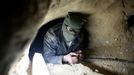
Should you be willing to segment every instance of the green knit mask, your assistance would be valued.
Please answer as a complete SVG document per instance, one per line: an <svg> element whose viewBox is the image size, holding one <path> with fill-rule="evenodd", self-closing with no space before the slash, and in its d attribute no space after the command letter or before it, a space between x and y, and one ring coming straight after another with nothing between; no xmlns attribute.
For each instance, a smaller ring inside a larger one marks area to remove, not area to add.
<svg viewBox="0 0 134 75"><path fill-rule="evenodd" d="M65 18L65 19L62 26L63 34L64 37L67 42L74 40L76 37L76 35L77 37L83 25L86 21L86 20L77 15L73 13L69 13Z"/></svg>

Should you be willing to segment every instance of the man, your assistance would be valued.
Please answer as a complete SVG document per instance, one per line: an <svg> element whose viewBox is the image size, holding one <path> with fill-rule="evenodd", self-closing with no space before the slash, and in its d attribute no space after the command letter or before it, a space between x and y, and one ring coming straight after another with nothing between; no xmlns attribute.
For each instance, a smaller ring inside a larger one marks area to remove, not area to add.
<svg viewBox="0 0 134 75"><path fill-rule="evenodd" d="M82 30L83 26L86 22L86 20L82 14L74 12L69 12L67 16L65 18L63 22L64 23L61 23L57 25L56 25L49 29L44 37L43 48L44 48L43 51L43 56L45 60L46 63L59 64L64 64L66 63L71 64L75 64L79 62L81 59L82 61L82 55L83 45L82 47L83 39L83 34L81 30Z"/></svg>

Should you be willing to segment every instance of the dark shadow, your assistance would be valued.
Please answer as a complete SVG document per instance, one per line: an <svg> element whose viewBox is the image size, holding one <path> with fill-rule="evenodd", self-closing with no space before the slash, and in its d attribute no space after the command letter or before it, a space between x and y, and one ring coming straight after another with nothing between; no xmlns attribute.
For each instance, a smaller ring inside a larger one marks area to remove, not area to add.
<svg viewBox="0 0 134 75"><path fill-rule="evenodd" d="M88 56L88 53L86 52L89 52L89 49L88 49L90 45L90 40L89 42L90 35L86 28L88 24L84 24L86 25L82 28L83 38L83 44L82 42L83 48L82 47L83 51L82 49L84 58L85 60Z"/></svg>
<svg viewBox="0 0 134 75"><path fill-rule="evenodd" d="M86 20L88 21L85 25L82 30L82 32L84 36L83 45L84 45L83 50L84 60L89 57L90 48L89 50L90 46L90 33L87 29L88 26L90 26L90 20ZM92 15L86 15L86 18L90 19L88 18Z"/></svg>
<svg viewBox="0 0 134 75"><path fill-rule="evenodd" d="M134 15L132 15L128 17L127 22L127 28L134 36Z"/></svg>
<svg viewBox="0 0 134 75"><path fill-rule="evenodd" d="M85 24L85 25L82 29L83 38L85 38L83 40L84 50L87 50L90 42L89 39L90 36L86 28L86 26L89 24Z"/></svg>
<svg viewBox="0 0 134 75"><path fill-rule="evenodd" d="M134 15L130 15L132 16L129 16L127 21L128 27L128 28L133 27L134 29Z"/></svg>

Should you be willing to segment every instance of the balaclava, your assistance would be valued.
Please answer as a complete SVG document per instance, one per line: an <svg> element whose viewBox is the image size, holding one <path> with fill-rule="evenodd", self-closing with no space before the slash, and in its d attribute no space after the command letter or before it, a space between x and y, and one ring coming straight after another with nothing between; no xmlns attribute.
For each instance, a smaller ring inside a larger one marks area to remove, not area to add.
<svg viewBox="0 0 134 75"><path fill-rule="evenodd" d="M87 19L82 18L82 15L81 17L80 13L69 12L67 16L65 18L63 22L62 28L64 39L65 37L66 42L67 42L71 41L75 39L79 33L83 25L85 24L86 20ZM73 31L71 30L72 31L68 30L68 28L71 29L69 28L73 29Z"/></svg>

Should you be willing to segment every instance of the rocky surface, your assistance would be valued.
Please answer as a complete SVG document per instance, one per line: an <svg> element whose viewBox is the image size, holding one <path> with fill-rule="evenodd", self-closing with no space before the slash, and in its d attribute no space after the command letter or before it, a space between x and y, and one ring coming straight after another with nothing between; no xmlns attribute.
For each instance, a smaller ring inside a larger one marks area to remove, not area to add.
<svg viewBox="0 0 134 75"><path fill-rule="evenodd" d="M56 18L63 17L70 11L74 11L89 14L88 21L86 28L88 31L88 39L89 43L88 48L86 54L88 57L86 61L89 63L84 63L84 65L86 65L90 67L94 70L99 70L99 72L108 75L119 75L117 74L124 75L133 75L134 73L134 20L134 0L72 0L53 0L49 6L49 0L41 0L27 1L23 0L19 5L15 4L17 3L11 2L6 5L11 5L7 8L8 13L4 10L3 14L1 14L2 18L1 23L0 42L1 40L0 47L0 75L6 75L7 72L9 68L10 62L12 62L15 57L23 50L24 50L24 46L30 42L35 35L37 29L47 22ZM48 9L48 13L46 15L46 13ZM15 6L11 6L13 4ZM13 8L12 10L10 9Z"/></svg>

